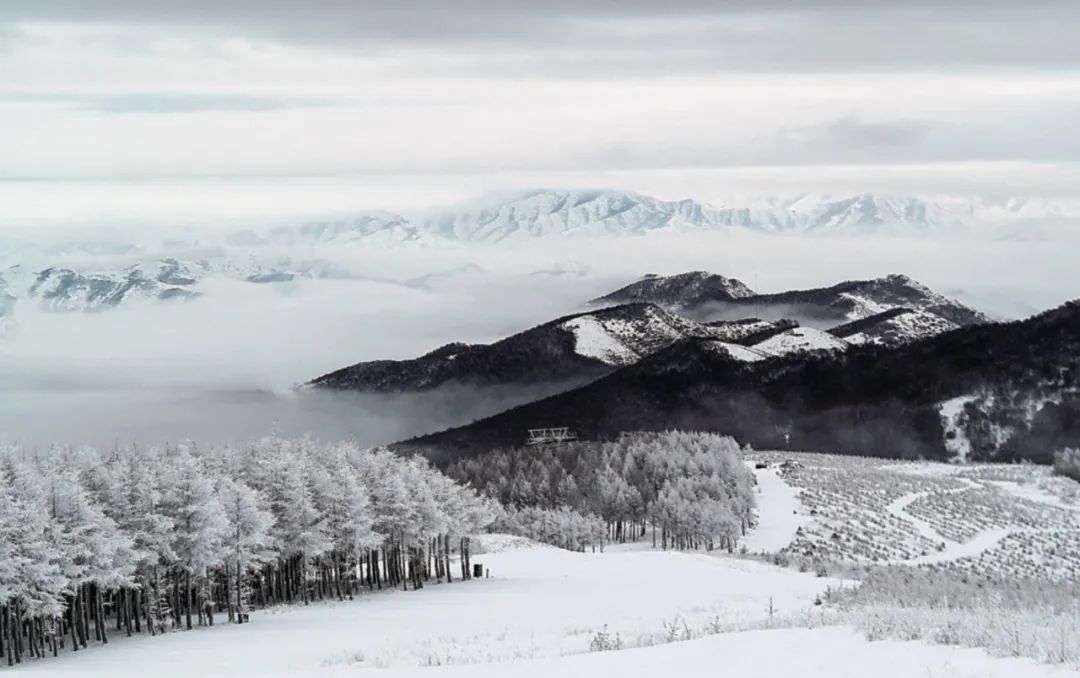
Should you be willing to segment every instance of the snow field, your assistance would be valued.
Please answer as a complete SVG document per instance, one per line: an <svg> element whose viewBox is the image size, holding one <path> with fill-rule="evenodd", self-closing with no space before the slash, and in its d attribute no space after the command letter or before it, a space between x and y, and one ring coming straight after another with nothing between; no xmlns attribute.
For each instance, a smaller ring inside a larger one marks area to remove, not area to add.
<svg viewBox="0 0 1080 678"><path fill-rule="evenodd" d="M665 642L667 624L698 630L711 624L717 629L758 628L768 623L771 598L774 618L806 616L825 587L839 583L759 563L692 553L665 552L579 553L532 545L474 557L491 571L491 578L429 586L418 592L389 591L362 596L359 601L257 611L248 625L220 624L214 628L150 638L115 638L109 645L24 664L17 670L38 676L125 677L168 676L173 669L186 675L320 675L324 669L362 669L457 664L481 664L587 653L596 634L605 629L627 647Z"/></svg>
<svg viewBox="0 0 1080 678"><path fill-rule="evenodd" d="M841 628L821 629L784 629L727 634L661 646L506 664L391 670L379 674L388 678L503 678L508 675L524 678L619 676L625 678L668 676L714 678L720 674L745 678L779 678L785 676L804 678L1022 678L1075 678L1078 672L1041 666L1028 659L996 659L979 650L931 646L922 643L889 641L867 642L852 630ZM326 675L331 678L343 678L357 675L347 670L339 669Z"/></svg>

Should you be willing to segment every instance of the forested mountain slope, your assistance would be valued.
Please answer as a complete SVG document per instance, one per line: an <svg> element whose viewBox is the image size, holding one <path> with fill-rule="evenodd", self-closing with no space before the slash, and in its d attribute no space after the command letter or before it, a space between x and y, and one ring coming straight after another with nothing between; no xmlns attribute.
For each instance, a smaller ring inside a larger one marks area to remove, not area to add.
<svg viewBox="0 0 1080 678"><path fill-rule="evenodd" d="M418 450L440 462L523 441L527 428L568 425L585 438L611 438L626 430L675 428L721 432L758 447L800 449L867 455L946 459L955 454L956 440L962 437L968 458L1049 462L1055 449L1080 440L1080 302L1074 302L1023 321L971 326L894 348L871 345L853 347L844 353L800 354L757 362L738 361L719 341L695 339L683 341L587 386L504 412L480 422L402 443L399 448ZM959 416L946 418L943 409L963 398Z"/></svg>
<svg viewBox="0 0 1080 678"><path fill-rule="evenodd" d="M449 344L416 359L363 362L328 374L311 381L312 386L335 389L380 392L412 392L428 390L449 383L476 385L550 383L571 380L590 380L637 361L678 341L697 336L724 339L733 333L726 328L707 326L669 313L652 304L629 304L559 318L493 343L484 345Z"/></svg>

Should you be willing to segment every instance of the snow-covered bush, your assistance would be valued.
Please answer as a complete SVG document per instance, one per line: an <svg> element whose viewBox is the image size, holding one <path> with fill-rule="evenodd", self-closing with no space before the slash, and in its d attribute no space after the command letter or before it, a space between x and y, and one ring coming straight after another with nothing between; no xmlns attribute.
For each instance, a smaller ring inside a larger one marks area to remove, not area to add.
<svg viewBox="0 0 1080 678"><path fill-rule="evenodd" d="M926 640L931 642L982 648L996 655L1029 657L1051 663L1080 663L1080 585L1073 581L1054 582L1039 580L994 579L942 569L936 570L905 567L888 567L872 570L859 586L830 595L830 601L839 605L842 621L853 623L870 639Z"/></svg>
<svg viewBox="0 0 1080 678"><path fill-rule="evenodd" d="M1080 448L1064 448L1055 454L1054 469L1057 474L1074 479L1080 482Z"/></svg>

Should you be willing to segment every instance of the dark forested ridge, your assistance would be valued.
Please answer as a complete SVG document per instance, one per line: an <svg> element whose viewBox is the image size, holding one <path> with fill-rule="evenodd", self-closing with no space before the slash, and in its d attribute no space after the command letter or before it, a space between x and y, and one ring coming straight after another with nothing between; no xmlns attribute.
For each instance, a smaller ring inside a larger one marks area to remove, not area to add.
<svg viewBox="0 0 1080 678"><path fill-rule="evenodd" d="M464 427L429 435L399 444L399 448L419 450L440 464L496 447L519 444L530 427L570 426L585 438L609 439L626 430L686 429L720 432L755 446L911 458L949 458L948 436L964 435L970 442L972 459L1051 461L1054 450L1080 441L1080 301L1071 303L1020 322L975 325L898 347L860 346L838 355L800 354L754 363L735 362L711 340L684 340L642 361L578 389L525 405ZM966 396L958 430L947 432L940 413L941 402Z"/></svg>
<svg viewBox="0 0 1080 678"><path fill-rule="evenodd" d="M402 393L430 391L444 385L481 386L586 383L687 338L720 339L749 346L798 325L791 314L824 326L842 324L845 332L853 319L863 321L868 329L863 340L878 343L898 343L941 332L953 327L988 322L987 316L940 295L905 276L893 275L867 281L849 281L825 288L759 295L737 280L705 272L691 272L668 277L651 276L589 303L620 305L564 316L490 344L450 343L415 359L365 361L328 373L309 382L313 387L376 393ZM899 325L893 322L903 311L924 319Z"/></svg>
<svg viewBox="0 0 1080 678"><path fill-rule="evenodd" d="M528 385L576 380L578 384L609 373L615 367L627 364L689 336L726 336L728 332L673 315L654 305L636 303L565 316L490 344L474 345L460 343L448 344L416 359L362 362L314 379L310 385L323 388L375 392L416 392L430 390L446 384L481 386L508 384ZM588 346L590 331L607 339L606 345ZM604 352L607 343L614 347Z"/></svg>
<svg viewBox="0 0 1080 678"><path fill-rule="evenodd" d="M744 297L754 296L755 292L739 280L703 271L694 271L670 276L647 275L642 279L588 303L596 305L603 305L637 303L652 303L675 309L692 307Z"/></svg>

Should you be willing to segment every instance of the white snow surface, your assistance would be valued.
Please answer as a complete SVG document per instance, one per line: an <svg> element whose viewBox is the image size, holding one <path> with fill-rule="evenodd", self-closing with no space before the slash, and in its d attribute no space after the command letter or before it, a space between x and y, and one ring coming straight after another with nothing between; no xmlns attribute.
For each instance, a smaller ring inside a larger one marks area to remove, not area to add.
<svg viewBox="0 0 1080 678"><path fill-rule="evenodd" d="M719 341L714 341L707 344L710 349L716 352L739 361L746 362L757 362L771 357L761 352L751 348L737 344Z"/></svg>
<svg viewBox="0 0 1080 678"><path fill-rule="evenodd" d="M938 315L920 310L913 310L885 320L867 331L859 332L843 337L844 340L852 344L865 344L869 343L882 344L907 342L938 335L959 328L957 324Z"/></svg>
<svg viewBox="0 0 1080 678"><path fill-rule="evenodd" d="M775 553L789 545L793 540L799 527L809 522L810 517L806 513L798 498L798 491L783 480L774 467L763 469L753 469L757 480L757 523L739 543L751 553Z"/></svg>
<svg viewBox="0 0 1080 678"><path fill-rule="evenodd" d="M777 614L813 617L812 598L836 581L776 568L761 563L696 553L651 552L575 553L520 543L517 539L495 537L484 541L512 549L476 557L492 571L492 578L430 586L419 592L391 591L362 596L358 601L256 612L250 624L127 639L115 634L109 645L25 663L14 672L48 678L166 678L195 675L205 678L260 676L314 678L377 675L387 678L530 677L618 675L627 678L652 678L657 675L716 676L718 671L747 678L783 676L806 678L905 678L948 675L952 678L1074 678L1080 674L1019 659L995 659L978 650L895 641L869 642L847 628L792 628L721 634L683 642L597 653L587 652L591 638L604 627L630 646L644 634L654 635L677 616L694 626L715 618L727 623L763 621L771 599ZM763 493L771 493L779 487L767 480Z"/></svg>
<svg viewBox="0 0 1080 678"><path fill-rule="evenodd" d="M797 327L777 334L751 347L757 351L773 356L781 356L799 352L812 351L841 351L847 349L850 344L824 331L807 327Z"/></svg>
<svg viewBox="0 0 1080 678"><path fill-rule="evenodd" d="M677 616L697 629L714 619L733 625L764 623L771 598L777 615L807 614L818 594L841 583L756 562L705 554L652 551L579 553L538 546L478 555L473 560L491 571L491 578L429 586L421 591L390 591L363 595L359 600L254 612L250 625L219 624L216 628L129 639L114 633L108 645L25 664L18 670L41 677L117 678L182 675L216 676L311 675L362 675L366 669L444 664L483 664L586 653L593 635L606 626L629 644L641 636L663 633L663 625ZM507 665L458 669L487 672L479 675L506 675ZM512 545L517 541L495 538L493 544Z"/></svg>
<svg viewBox="0 0 1080 678"><path fill-rule="evenodd" d="M607 326L595 317L583 316L567 321L563 326L573 332L575 336L575 351L580 355L593 358L610 365L625 365L634 363L640 358L639 354L626 345L623 341L613 334Z"/></svg>
<svg viewBox="0 0 1080 678"><path fill-rule="evenodd" d="M703 337L715 337L722 331L673 314L653 306L645 306L636 311L619 312L618 308L605 309L572 318L562 323L562 328L573 333L575 340L575 350L579 355L594 358L612 366L623 366L631 364L681 339L692 336Z"/></svg>

